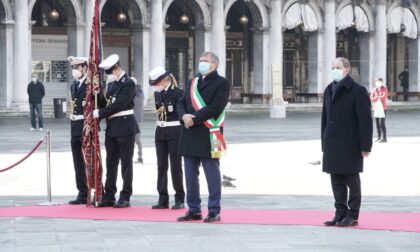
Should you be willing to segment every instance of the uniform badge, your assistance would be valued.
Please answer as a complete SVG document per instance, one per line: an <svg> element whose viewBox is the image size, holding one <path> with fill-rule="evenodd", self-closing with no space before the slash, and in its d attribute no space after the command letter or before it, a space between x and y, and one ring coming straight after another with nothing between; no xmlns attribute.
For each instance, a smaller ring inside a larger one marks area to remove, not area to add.
<svg viewBox="0 0 420 252"><path fill-rule="evenodd" d="M112 97L111 102L112 103L114 103L116 101L116 97Z"/></svg>
<svg viewBox="0 0 420 252"><path fill-rule="evenodd" d="M172 105L169 105L168 107L168 111L170 112L174 112L172 111L174 110Z"/></svg>

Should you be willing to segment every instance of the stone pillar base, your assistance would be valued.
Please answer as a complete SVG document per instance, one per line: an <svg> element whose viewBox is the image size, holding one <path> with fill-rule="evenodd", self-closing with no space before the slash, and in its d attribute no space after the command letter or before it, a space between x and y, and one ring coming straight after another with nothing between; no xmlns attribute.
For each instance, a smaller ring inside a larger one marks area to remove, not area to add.
<svg viewBox="0 0 420 252"><path fill-rule="evenodd" d="M281 104L272 105L270 109L270 118L286 118L286 108L288 104L288 102L284 102Z"/></svg>

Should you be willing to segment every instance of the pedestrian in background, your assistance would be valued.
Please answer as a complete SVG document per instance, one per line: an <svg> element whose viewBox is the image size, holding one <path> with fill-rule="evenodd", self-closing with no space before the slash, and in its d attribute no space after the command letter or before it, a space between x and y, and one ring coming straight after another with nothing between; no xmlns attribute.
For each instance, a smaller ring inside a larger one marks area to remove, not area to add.
<svg viewBox="0 0 420 252"><path fill-rule="evenodd" d="M327 226L331 226L335 225L341 227L358 225L358 220L361 203L361 185L359 173L363 172L363 159L369 155L372 145L372 127L371 104L367 90L362 86L354 81L349 74L352 69L348 60L344 58L338 58L333 61L331 75L333 82L329 84L325 90L322 113L321 128L321 133L323 157L323 172L330 174L332 188L335 201L335 206L336 210L334 218L330 221L323 222Z"/></svg>
<svg viewBox="0 0 420 252"><path fill-rule="evenodd" d="M31 125L30 131L34 131L37 127L36 128L35 110L37 115L39 124L39 130L42 131L44 126L43 125L42 103L42 99L43 99L45 95L45 91L44 86L37 78L37 74L33 73L31 82L28 84L27 91L29 98L30 113Z"/></svg>
<svg viewBox="0 0 420 252"><path fill-rule="evenodd" d="M157 188L159 195L159 199L157 204L152 206L152 209L165 209L169 208L168 182L168 156L170 161L171 173L173 187L175 191L175 204L170 208L175 209L184 209L185 193L183 183L182 156L178 156L178 149L181 126L177 112L177 106L184 93L181 89L177 87L177 82L172 74L161 67L155 67L149 74L149 84L154 87L155 107L157 111L157 118L155 136L155 143L158 169Z"/></svg>
<svg viewBox="0 0 420 252"><path fill-rule="evenodd" d="M403 89L404 101L406 101L408 100L409 84L409 75L408 68L407 65L401 73L400 73L398 77L401 82L401 86Z"/></svg>
<svg viewBox="0 0 420 252"><path fill-rule="evenodd" d="M135 142L137 146L138 152L137 151L138 154L136 162L142 164L143 164L143 155L142 151L141 134L141 125L143 121L144 109L144 93L142 89L142 85L138 83L136 78L135 77L131 77L135 84L136 90L136 94L133 101L134 101L134 116L136 120L139 129L139 133L136 134L135 138Z"/></svg>
<svg viewBox="0 0 420 252"><path fill-rule="evenodd" d="M387 88L384 84L382 78L377 78L375 81L375 88L371 90L370 98L372 103L373 117L375 118L377 131L377 137L376 142L383 142L383 143L387 142L386 131L385 121L387 108L387 102L388 92Z"/></svg>

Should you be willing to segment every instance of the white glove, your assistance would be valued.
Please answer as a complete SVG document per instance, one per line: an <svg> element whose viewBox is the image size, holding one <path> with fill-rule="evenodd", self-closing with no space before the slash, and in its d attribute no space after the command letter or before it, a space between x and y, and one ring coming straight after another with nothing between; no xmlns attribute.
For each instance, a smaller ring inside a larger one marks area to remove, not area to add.
<svg viewBox="0 0 420 252"><path fill-rule="evenodd" d="M99 118L99 110L97 109L93 111L93 118Z"/></svg>

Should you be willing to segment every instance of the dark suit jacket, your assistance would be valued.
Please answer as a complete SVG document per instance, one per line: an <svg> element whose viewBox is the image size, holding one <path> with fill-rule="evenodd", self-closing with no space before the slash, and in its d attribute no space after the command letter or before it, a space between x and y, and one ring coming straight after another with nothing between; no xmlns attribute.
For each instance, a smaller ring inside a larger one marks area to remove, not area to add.
<svg viewBox="0 0 420 252"><path fill-rule="evenodd" d="M135 86L134 82L125 74L119 80L114 82L107 91L107 95L110 99L110 103L106 107L99 110L99 119L107 118L106 136L111 137L120 137L129 135L133 135L139 132L137 124L133 114L132 115L122 116L112 118L108 118L112 115L121 111L130 110L134 109L134 104L133 100L136 93Z"/></svg>
<svg viewBox="0 0 420 252"><path fill-rule="evenodd" d="M323 157L323 171L332 174L351 174L358 173L363 171L363 159L361 152L370 152L372 145L372 128L371 105L369 96L366 89L362 86L354 81L349 75L341 81L334 97L332 87L333 83L329 84L324 93L324 97L322 113L321 133Z"/></svg>
<svg viewBox="0 0 420 252"><path fill-rule="evenodd" d="M203 80L200 74L198 87L201 95L206 104L207 105L197 112L193 107L190 94L191 80L186 84L185 92L177 108L179 119L185 114L192 114L195 116L194 121L194 126L188 129L182 127L179 148L179 155L188 156L193 156L205 158L211 158L210 147L210 133L208 128L202 123L211 118L217 119L224 110L228 101L230 93L230 86L228 80L218 75L217 71L211 73Z"/></svg>

